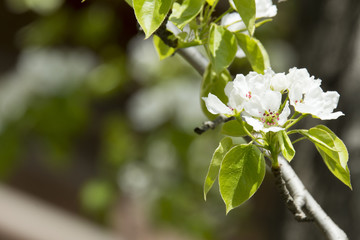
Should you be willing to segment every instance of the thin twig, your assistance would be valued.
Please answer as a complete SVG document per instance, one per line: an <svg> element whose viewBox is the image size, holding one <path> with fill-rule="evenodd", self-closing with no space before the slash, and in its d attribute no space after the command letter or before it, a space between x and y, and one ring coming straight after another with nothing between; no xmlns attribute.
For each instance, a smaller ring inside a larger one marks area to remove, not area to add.
<svg viewBox="0 0 360 240"><path fill-rule="evenodd" d="M186 60L200 75L203 75L209 62L208 61L195 47L191 47L187 48L180 48L175 51ZM179 29L177 29L174 25L170 30L170 32L167 28L167 24L169 16L167 16L163 22L154 34L156 34L164 43L170 47L175 48L177 47L178 41L177 39L171 38L173 33L172 32L176 34L180 33Z"/></svg>
<svg viewBox="0 0 360 240"><path fill-rule="evenodd" d="M209 62L208 61L195 47L192 47L188 48L182 48L177 50L176 53L177 53L181 56L191 65L192 65L195 70L202 76L206 69L206 66L207 68Z"/></svg>
<svg viewBox="0 0 360 240"><path fill-rule="evenodd" d="M235 117L226 117L222 115L219 116L213 120L212 121L208 121L204 122L202 126L198 127L197 127L193 130L199 135L210 129L212 129L216 128L219 124L227 122L235 119Z"/></svg>

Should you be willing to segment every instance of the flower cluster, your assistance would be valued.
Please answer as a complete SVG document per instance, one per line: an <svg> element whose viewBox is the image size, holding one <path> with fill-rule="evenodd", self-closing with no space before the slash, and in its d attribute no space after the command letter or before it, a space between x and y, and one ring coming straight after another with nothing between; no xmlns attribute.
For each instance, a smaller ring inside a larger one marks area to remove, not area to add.
<svg viewBox="0 0 360 240"><path fill-rule="evenodd" d="M339 98L339 94L334 91L325 92L320 88L321 80L317 79L310 75L306 69L291 68L288 74L282 73L274 73L271 69L267 69L264 74L259 74L251 71L248 75L238 74L234 80L226 85L225 92L229 100L227 106L214 95L209 93L208 97L203 97L208 111L213 114L223 114L229 116L236 116L240 114L247 123L252 126L255 131L270 132L268 131L276 132L284 129L291 112L289 105L293 106L295 112L305 114L310 114L314 117L324 120L335 119L345 114L341 112L333 112L337 106ZM285 101L281 102L284 97Z"/></svg>

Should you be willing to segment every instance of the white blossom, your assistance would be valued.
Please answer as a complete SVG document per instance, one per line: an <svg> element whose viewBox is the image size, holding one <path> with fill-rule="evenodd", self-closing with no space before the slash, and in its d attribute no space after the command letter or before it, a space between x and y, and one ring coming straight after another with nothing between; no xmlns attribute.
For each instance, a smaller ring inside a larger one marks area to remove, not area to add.
<svg viewBox="0 0 360 240"><path fill-rule="evenodd" d="M270 69L265 70L265 72L271 76L270 81L270 83L271 89L275 91L283 92L289 88L291 83L291 81L287 78L285 73L275 73Z"/></svg>
<svg viewBox="0 0 360 240"><path fill-rule="evenodd" d="M239 113L243 109L246 103L251 101L253 97L260 95L269 88L268 81L264 81L264 75L258 74L255 72L251 72L245 76L242 74L237 74L233 82L229 82L225 88L225 92L229 99L229 106L234 109L236 109Z"/></svg>
<svg viewBox="0 0 360 240"><path fill-rule="evenodd" d="M282 126L285 124L290 114L290 109L287 101L283 109L281 109L281 100L282 94L279 92L273 91L269 89L260 96L260 95L253 96L252 101L249 101L245 106L245 110L243 116L246 122L253 127L255 131L260 132L258 131L266 132L270 131L275 132L285 129Z"/></svg>
<svg viewBox="0 0 360 240"><path fill-rule="evenodd" d="M339 98L339 94L335 91L331 91L325 92L320 88L321 80L315 79L312 75L311 77L306 69L291 68L287 77L291 83L289 87L289 94L290 104L294 106L295 110L301 113L310 114L315 117L325 120L336 119L340 116L344 115L341 111L333 112L337 106Z"/></svg>
<svg viewBox="0 0 360 240"><path fill-rule="evenodd" d="M233 115L241 113L245 121L253 127L255 131L261 131L266 132L271 131L275 132L284 129L282 126L286 123L287 119L290 114L290 110L288 102L285 105L284 109L280 109L281 105L282 93L278 91L273 91L270 86L271 80L276 74L270 69L265 72L264 75L252 72L245 76L242 74L238 74L234 80L226 85L225 92L229 100L227 105L226 105L214 95L210 93L208 96L203 98L210 113L217 114Z"/></svg>
<svg viewBox="0 0 360 240"><path fill-rule="evenodd" d="M276 132L284 129L291 111L289 105L292 105L296 111L305 114L310 114L314 117L324 120L335 119L345 114L341 112L333 112L337 106L339 98L339 94L334 91L325 92L320 88L321 80L317 79L310 75L306 69L300 69L294 68L290 69L288 74L282 73L276 73L269 68L262 75L252 71L247 75L237 74L234 81L228 83L224 90L228 100L227 106L218 97L210 93L208 96L203 98L207 108L212 114L223 114L230 116L241 114L242 118L257 132ZM288 94L288 100L282 103L283 94Z"/></svg>

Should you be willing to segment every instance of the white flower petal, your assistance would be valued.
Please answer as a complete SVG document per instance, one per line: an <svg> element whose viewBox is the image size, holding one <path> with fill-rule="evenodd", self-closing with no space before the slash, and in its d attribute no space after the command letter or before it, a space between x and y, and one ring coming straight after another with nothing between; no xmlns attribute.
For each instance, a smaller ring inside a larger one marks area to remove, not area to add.
<svg viewBox="0 0 360 240"><path fill-rule="evenodd" d="M246 57L246 55L244 51L239 47L238 48L236 54L236 58L242 58Z"/></svg>
<svg viewBox="0 0 360 240"><path fill-rule="evenodd" d="M277 8L275 4L274 6L272 0L255 0L256 8L256 18L270 17L274 17L277 13ZM229 0L229 2L232 8L235 9L236 9L235 5L233 0Z"/></svg>
<svg viewBox="0 0 360 240"><path fill-rule="evenodd" d="M289 88L291 82L289 80L286 76L285 73L277 73L272 77L270 81L271 81L271 86L274 91L278 91L281 92Z"/></svg>
<svg viewBox="0 0 360 240"><path fill-rule="evenodd" d="M276 5L273 5L272 0L256 0L256 16L257 18L268 17L274 17L277 13L277 9Z"/></svg>
<svg viewBox="0 0 360 240"><path fill-rule="evenodd" d="M259 131L263 130L264 127L262 122L257 119L254 118L249 116L245 116L243 117L248 124L252 126L254 130L258 132Z"/></svg>
<svg viewBox="0 0 360 240"><path fill-rule="evenodd" d="M331 112L337 107L340 95L335 91L328 91L323 94L324 104L324 110L327 111Z"/></svg>
<svg viewBox="0 0 360 240"><path fill-rule="evenodd" d="M279 116L278 124L281 126L285 124L291 112L289 106L289 102L287 101L280 115Z"/></svg>
<svg viewBox="0 0 360 240"><path fill-rule="evenodd" d="M232 13L227 14L221 18L221 25L226 27L229 31L234 32L247 29L241 18L239 14L240 13L234 12Z"/></svg>
<svg viewBox="0 0 360 240"><path fill-rule="evenodd" d="M234 86L234 82L232 81L230 81L230 83L229 81L225 87L224 91L227 96L230 97L231 94L233 90Z"/></svg>
<svg viewBox="0 0 360 240"><path fill-rule="evenodd" d="M342 116L346 115L340 111L337 112L325 114L318 116L321 120L331 120L336 119L341 116Z"/></svg>
<svg viewBox="0 0 360 240"><path fill-rule="evenodd" d="M227 114L229 115L233 114L233 111L227 106L216 96L210 93L209 92L208 97L204 97L202 98L205 102L207 108L210 113L215 114Z"/></svg>
<svg viewBox="0 0 360 240"><path fill-rule="evenodd" d="M267 132L271 131L272 132L277 132L285 129L281 127L270 127L268 128L263 128L263 130L262 131L266 133Z"/></svg>
<svg viewBox="0 0 360 240"><path fill-rule="evenodd" d="M264 109L261 103L261 100L259 96L253 96L251 100L252 101L249 101L244 104L244 108L246 112L247 113L252 116L255 117L261 117L264 111Z"/></svg>
<svg viewBox="0 0 360 240"><path fill-rule="evenodd" d="M281 98L282 96L280 92L277 92L270 90L267 91L262 93L260 97L261 97L262 107L263 105L263 110L270 111L268 110L274 111L278 111L279 108L281 104Z"/></svg>

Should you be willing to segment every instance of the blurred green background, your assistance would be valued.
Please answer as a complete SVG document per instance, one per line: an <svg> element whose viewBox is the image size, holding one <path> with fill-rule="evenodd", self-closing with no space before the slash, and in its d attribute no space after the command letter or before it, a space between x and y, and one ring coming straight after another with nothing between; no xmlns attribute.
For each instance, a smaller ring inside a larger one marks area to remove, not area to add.
<svg viewBox="0 0 360 240"><path fill-rule="evenodd" d="M217 189L212 189L206 203L203 199L202 186L211 156L221 136L218 129L198 136L192 130L207 119L201 112L199 95L201 78L183 59L176 55L160 62L150 40L145 40L137 25L132 9L122 0L87 0L84 4L77 0L1 0L0 5L0 177L3 184L95 224L122 239L200 239L215 240L250 239L254 240L277 239L322 239L321 234L313 224L301 224L296 222L280 200L271 175L267 175L262 187L250 201L227 215ZM360 239L360 229L355 227L360 220L360 196L358 192L360 147L359 69L360 49L360 1L346 0L340 4L336 1L291 0L278 4L278 14L273 21L257 29L256 35L264 44L269 53L272 67L276 71L285 71L294 66L308 68L310 73L323 80L324 90L337 90L341 95L339 108L346 116L336 121L324 123L335 131L349 148L350 158L349 166L354 188L352 193L330 174L311 144L305 143L295 146L298 154L293 163L296 170L314 196L330 215L349 235L350 239ZM232 74L248 72L249 64L238 58L231 69ZM15 236L2 225L0 220L0 239L35 239ZM303 123L306 128L319 122L309 119ZM222 1L217 13L221 14Z"/></svg>

